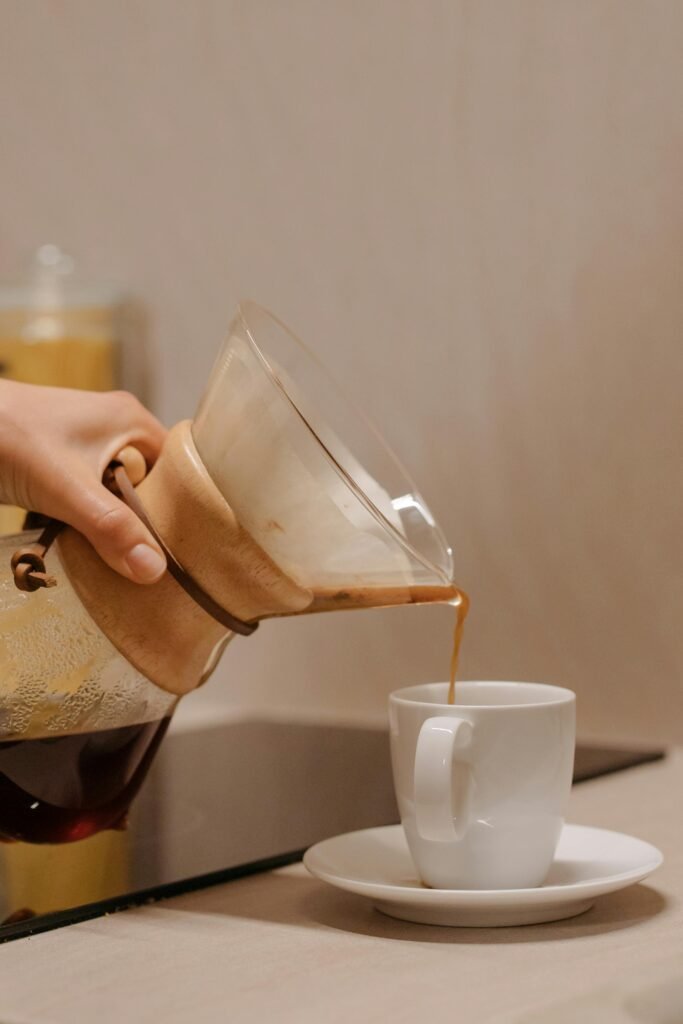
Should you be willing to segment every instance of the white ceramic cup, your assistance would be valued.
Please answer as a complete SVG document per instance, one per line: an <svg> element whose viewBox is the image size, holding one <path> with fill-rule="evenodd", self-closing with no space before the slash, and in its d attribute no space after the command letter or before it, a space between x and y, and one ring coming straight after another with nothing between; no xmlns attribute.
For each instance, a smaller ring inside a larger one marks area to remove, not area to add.
<svg viewBox="0 0 683 1024"><path fill-rule="evenodd" d="M575 696L569 689L529 682L477 682L456 683L456 705L447 704L448 683L432 683L399 690L390 695L391 752L395 787L401 818L413 860L424 883L435 888L484 889L509 889L541 886L551 865L563 823L564 812L571 785L575 740Z"/></svg>

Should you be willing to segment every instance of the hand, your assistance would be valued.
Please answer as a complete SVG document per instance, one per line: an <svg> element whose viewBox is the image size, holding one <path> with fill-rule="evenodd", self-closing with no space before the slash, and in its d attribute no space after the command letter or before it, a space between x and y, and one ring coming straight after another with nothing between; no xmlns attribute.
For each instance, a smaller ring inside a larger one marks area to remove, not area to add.
<svg viewBox="0 0 683 1024"><path fill-rule="evenodd" d="M0 503L12 504L62 520L86 536L102 558L113 569L137 583L155 583L167 566L162 551L139 518L101 483L103 473L111 459L128 443L139 449L150 467L160 452L166 432L160 423L130 394L123 392L99 393L0 381Z"/></svg>

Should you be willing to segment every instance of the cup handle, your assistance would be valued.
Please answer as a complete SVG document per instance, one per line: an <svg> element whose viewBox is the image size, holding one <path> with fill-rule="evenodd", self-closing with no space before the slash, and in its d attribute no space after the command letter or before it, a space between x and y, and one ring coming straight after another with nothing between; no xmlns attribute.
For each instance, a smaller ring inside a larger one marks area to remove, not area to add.
<svg viewBox="0 0 683 1024"><path fill-rule="evenodd" d="M450 841L462 839L468 825L468 793L453 809L452 774L452 764L456 755L469 747L474 729L469 721L455 717L433 717L423 722L418 739L414 769L414 781L416 825L419 838L430 841Z"/></svg>

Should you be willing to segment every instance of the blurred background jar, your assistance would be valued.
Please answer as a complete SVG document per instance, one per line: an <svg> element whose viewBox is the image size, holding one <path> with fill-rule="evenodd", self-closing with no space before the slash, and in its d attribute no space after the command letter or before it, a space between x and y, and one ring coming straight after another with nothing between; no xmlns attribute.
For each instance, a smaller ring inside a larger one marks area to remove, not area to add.
<svg viewBox="0 0 683 1024"><path fill-rule="evenodd" d="M27 383L101 391L125 387L146 402L144 346L144 321L139 306L118 285L84 279L72 257L53 244L45 244L38 248L24 278L0 283L0 377ZM22 527L24 512L15 508L0 505L0 534L17 532Z"/></svg>

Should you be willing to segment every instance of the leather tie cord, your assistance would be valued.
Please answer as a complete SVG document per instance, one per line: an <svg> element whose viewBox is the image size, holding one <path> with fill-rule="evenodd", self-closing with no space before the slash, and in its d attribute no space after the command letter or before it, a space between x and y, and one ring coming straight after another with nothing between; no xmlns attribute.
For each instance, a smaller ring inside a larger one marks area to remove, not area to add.
<svg viewBox="0 0 683 1024"><path fill-rule="evenodd" d="M159 535L149 517L121 462L114 459L108 466L103 478L104 484L125 502L145 525L165 555L169 573L194 602L227 629L244 636L251 635L258 626L258 622L245 622L224 609L200 586L178 561ZM51 519L36 541L14 552L11 563L15 585L20 590L30 592L46 587L55 587L58 581L46 572L45 557L49 548L65 524L57 520Z"/></svg>

